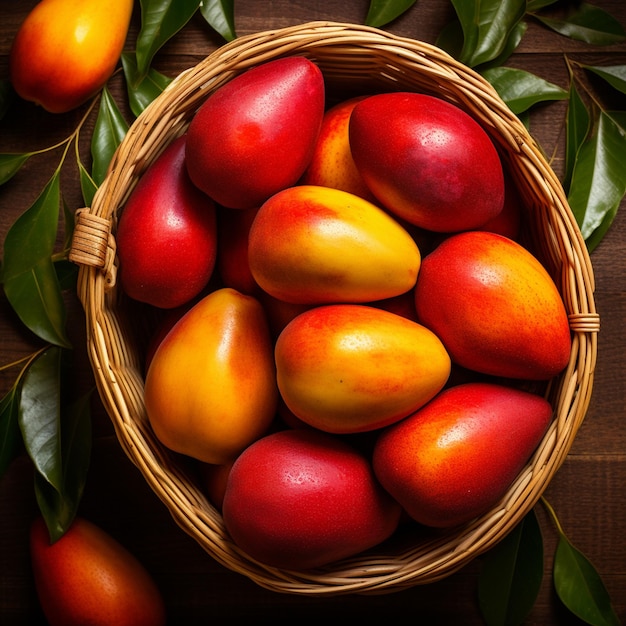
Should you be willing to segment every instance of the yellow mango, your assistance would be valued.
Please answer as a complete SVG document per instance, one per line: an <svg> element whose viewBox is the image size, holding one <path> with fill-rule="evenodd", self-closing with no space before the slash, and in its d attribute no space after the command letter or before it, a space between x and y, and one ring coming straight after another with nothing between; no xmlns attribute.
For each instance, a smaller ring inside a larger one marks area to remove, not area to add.
<svg viewBox="0 0 626 626"><path fill-rule="evenodd" d="M221 464L229 462L248 445L264 433L274 418L278 395L276 385L272 343L263 308L256 299L229 288L221 288L207 295L189 310L169 331L154 353L145 380L144 397L148 418L157 438L168 448L208 463Z"/></svg>
<svg viewBox="0 0 626 626"><path fill-rule="evenodd" d="M349 433L370 431L393 423L409 415L430 400L442 389L450 374L451 361L444 347L436 335L421 325L402 316L379 308L355 304L339 304L315 307L299 315L287 325L278 337L275 348L278 388L288 409L303 422L324 431L334 433Z"/></svg>
<svg viewBox="0 0 626 626"><path fill-rule="evenodd" d="M415 284L421 261L420 251L409 233L393 218L380 208L364 199L346 191L312 185L303 185L288 188L274 195L261 206L251 226L248 245L248 259L251 273L260 287L272 296L282 301L303 304L323 304L341 302L369 302L399 295L410 290Z"/></svg>
<svg viewBox="0 0 626 626"><path fill-rule="evenodd" d="M133 8L133 0L42 0L27 16L17 32L10 54L9 68L11 81L15 90L23 99L37 103L49 112L62 113L78 107L100 90L112 74L117 64L125 42Z"/></svg>

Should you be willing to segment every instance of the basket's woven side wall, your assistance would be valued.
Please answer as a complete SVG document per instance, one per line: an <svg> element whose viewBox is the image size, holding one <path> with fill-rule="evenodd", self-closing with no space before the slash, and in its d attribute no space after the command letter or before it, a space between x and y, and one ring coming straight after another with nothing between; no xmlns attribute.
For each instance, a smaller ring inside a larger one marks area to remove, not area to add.
<svg viewBox="0 0 626 626"><path fill-rule="evenodd" d="M182 528L219 562L274 591L303 594L382 593L431 582L455 572L498 541L532 508L567 455L586 412L593 383L599 325L593 297L593 275L586 249L557 179L523 125L482 78L432 46L362 26L322 22L256 34L233 41L175 79L162 95L136 120L114 157L107 177L95 195L92 207L79 211L71 257L80 265L78 294L86 313L88 349L100 395L125 451ZM143 403L142 353L116 282L115 232L118 214L142 173L174 138L184 133L195 111L212 90L252 66L288 54L304 54L320 65L329 88L329 98L379 91L412 90L431 92L464 108L482 124L494 140L528 208L526 220L534 248L557 282L568 311L574 346L568 368L546 391L556 415L537 451L500 503L485 515L466 526L434 537L399 537L374 550L316 572L282 572L253 561L230 541L218 512L211 506L180 458L163 448L151 432Z"/></svg>

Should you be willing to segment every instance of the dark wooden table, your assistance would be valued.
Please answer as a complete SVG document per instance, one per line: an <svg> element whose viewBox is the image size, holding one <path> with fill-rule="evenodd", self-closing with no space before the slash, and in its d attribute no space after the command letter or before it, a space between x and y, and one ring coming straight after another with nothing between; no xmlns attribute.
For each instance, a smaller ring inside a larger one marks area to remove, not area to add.
<svg viewBox="0 0 626 626"><path fill-rule="evenodd" d="M105 412L97 401L94 408L94 447L86 491L80 513L96 522L129 547L149 569L162 589L172 624L210 623L215 624L351 617L424 624L482 624L476 601L477 562L438 583L389 595L324 598L292 596L266 591L241 576L222 568L175 525L169 514L121 451ZM626 409L624 320L626 316L626 207L622 208L608 234L592 255L596 279L596 299L601 318L598 361L591 407L570 454L546 492L571 540L592 560L610 592L619 616L626 622ZM30 570L27 540L28 523L36 512L31 464L24 455L15 461L0 482L0 624L40 623L41 619ZM626 44L601 49L574 42L531 23L523 42L510 63L566 87L567 83L565 56L594 65L626 64ZM334 0L307 2L236 0L236 18L238 35L320 19L363 23L369 2ZM19 103L0 123L0 152L22 152L43 148L62 139L72 131L84 110L62 115L49 115L32 105ZM57 151L34 157L12 181L0 188L0 232L2 239L17 216L30 206L53 172L60 156ZM154 66L171 77L197 62L222 43L197 16L159 55ZM539 625L580 623L562 608L551 585L552 557L557 535L540 505L536 508L542 523L546 554L544 580L540 595L527 623ZM411 11L386 29L431 43L454 14L447 0L419 0ZM548 154L555 154L553 165L558 174L563 166L564 102L541 107L533 113L531 131ZM0 364L9 363L32 352L39 345L19 323L2 295L0 299ZM8 54L15 31L36 0L1 0L0 5L0 77L7 77ZM83 314L78 303L69 298L70 324L79 364L78 384L87 389L93 383L84 348ZM74 167L64 167L62 182L65 200L72 210L82 206L77 173ZM621 0L596 1L626 25L626 4ZM0 371L0 390L3 395L12 383L16 370ZM136 14L129 37L130 48L140 25ZM114 93L122 87L113 81Z"/></svg>

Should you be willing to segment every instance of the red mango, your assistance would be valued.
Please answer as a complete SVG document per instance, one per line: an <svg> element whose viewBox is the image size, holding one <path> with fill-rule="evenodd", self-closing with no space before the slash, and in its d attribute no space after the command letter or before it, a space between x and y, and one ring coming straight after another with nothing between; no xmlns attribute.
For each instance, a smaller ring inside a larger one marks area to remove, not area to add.
<svg viewBox="0 0 626 626"><path fill-rule="evenodd" d="M30 537L30 550L36 589L41 606L50 626L83 626L87 624L108 624L118 626L164 626L166 622L166 613L163 599L155 582L149 573L132 553L104 530L86 519L78 517L62 537L52 544L43 518L38 517L31 526Z"/></svg>
<svg viewBox="0 0 626 626"><path fill-rule="evenodd" d="M392 213L419 227L438 232L453 232L477 228L502 211L504 196L503 170L497 150L486 131L468 114L458 107L437 97L417 93L395 92L371 96L356 104L350 118L349 133L352 156L363 179L378 201Z"/></svg>
<svg viewBox="0 0 626 626"><path fill-rule="evenodd" d="M120 279L123 290L132 298L162 308L176 308L190 301L204 289L213 274L217 255L217 236L216 213L214 202L194 186L188 178L185 165L185 135L174 141L143 174L126 203L120 217L116 235L117 251L120 264Z"/></svg>
<svg viewBox="0 0 626 626"><path fill-rule="evenodd" d="M402 510L377 483L368 458L338 438L310 429L282 431L268 435L254 443L239 456L230 470L223 501L223 518L227 529L236 543L252 557L275 567L300 570L323 566L331 562L356 554L385 540L396 530Z"/></svg>
<svg viewBox="0 0 626 626"><path fill-rule="evenodd" d="M274 193L297 182L310 161L319 132L324 112L324 81L320 69L312 62L300 55L273 60L255 67L234 78L214 91L195 114L188 129L187 166L192 181L219 204L229 208L241 209L257 207Z"/></svg>
<svg viewBox="0 0 626 626"><path fill-rule="evenodd" d="M417 412L382 432L375 444L373 456L374 471L381 484L403 507L410 517L422 524L435 527L450 527L468 522L496 504L525 465L546 431L552 415L552 406L543 398L525 391L489 383L466 383L445 390Z"/></svg>

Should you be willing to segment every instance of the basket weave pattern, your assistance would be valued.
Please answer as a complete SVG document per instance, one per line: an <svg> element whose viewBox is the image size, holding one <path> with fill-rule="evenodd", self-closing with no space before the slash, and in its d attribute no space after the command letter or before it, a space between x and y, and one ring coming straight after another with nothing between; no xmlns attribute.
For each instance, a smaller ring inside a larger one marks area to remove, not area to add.
<svg viewBox="0 0 626 626"><path fill-rule="evenodd" d="M524 126L482 78L435 47L364 26L327 22L317 22L242 37L218 49L196 66L180 74L134 123L114 156L107 177L96 193L91 207L78 211L70 258L80 266L78 293L86 314L88 350L101 399L124 450L180 526L220 563L273 591L302 594L383 593L432 582L453 573L500 540L533 507L564 460L585 415L591 397L600 319L595 310L593 273L586 248L558 180ZM556 415L540 446L500 503L483 516L459 529L382 544L376 549L317 571L297 572L277 570L252 560L232 542L225 530L222 519L179 459L156 440L148 423L143 398L143 354L124 308L124 297L116 282L115 232L118 214L143 172L174 138L184 133L196 110L212 91L246 69L281 56L305 54L322 68L329 92L353 94L379 91L410 90L436 94L464 109L480 122L497 146L529 211L525 218L533 248L559 286L569 318L574 341L569 366L545 391Z"/></svg>

